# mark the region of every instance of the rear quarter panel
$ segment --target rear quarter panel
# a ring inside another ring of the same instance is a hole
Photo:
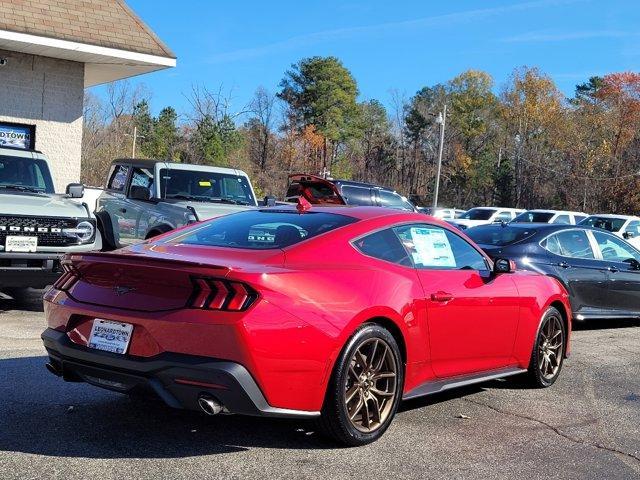
[[[567,347],[566,354],[569,354],[569,339],[571,331],[571,322],[572,314],[567,292],[564,288],[556,279],[531,272],[520,271],[512,275],[520,296],[520,320],[514,348],[514,356],[522,368],[528,367],[542,317],[550,306],[554,306],[560,310],[566,320],[567,334]]]

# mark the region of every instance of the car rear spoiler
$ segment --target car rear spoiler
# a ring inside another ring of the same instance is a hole
[[[347,203],[340,193],[338,189],[334,183],[326,179],[319,176],[307,174],[291,174],[288,176],[289,182],[289,188],[292,184],[296,183],[300,185],[300,196],[304,197],[310,204],[319,204],[346,205]],[[309,187],[316,185],[328,188],[333,192],[333,195],[320,197],[316,196]]]

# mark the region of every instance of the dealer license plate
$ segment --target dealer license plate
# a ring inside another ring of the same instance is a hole
[[[117,322],[101,319],[94,319],[88,346],[95,349],[121,354],[126,353],[131,337],[133,329],[133,325],[125,323]]]
[[[5,252],[36,252],[37,248],[38,241],[37,237],[25,236],[7,236],[5,244]]]

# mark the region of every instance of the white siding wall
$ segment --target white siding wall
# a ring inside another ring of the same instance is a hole
[[[36,149],[41,150],[49,159],[57,192],[63,192],[67,183],[76,182],[80,179],[83,114],[84,74],[84,64],[80,63],[0,50],[0,57],[7,58],[8,64],[0,67],[0,120],[31,125],[36,125]]]

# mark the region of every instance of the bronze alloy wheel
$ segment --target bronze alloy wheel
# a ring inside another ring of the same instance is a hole
[[[538,367],[543,378],[548,381],[552,380],[557,374],[561,366],[564,349],[564,331],[561,319],[556,315],[551,315],[547,317],[546,322],[542,327],[538,339]]]
[[[404,363],[398,340],[384,326],[374,323],[365,323],[360,326],[346,343],[335,363],[331,378],[328,384],[324,403],[318,425],[324,434],[344,445],[351,446],[359,446],[367,444],[381,437],[389,426],[396,412],[402,396],[404,381]]]
[[[556,307],[549,307],[543,316],[540,325],[534,345],[528,370],[528,382],[532,387],[543,388],[551,386],[557,379],[561,370],[565,353],[566,343],[566,330],[562,315]]]
[[[385,340],[378,338],[370,338],[363,341],[355,350],[350,360],[344,387],[344,401],[349,421],[358,431],[368,433],[375,431],[385,422],[392,410],[397,393],[396,368],[396,361],[392,350]]]

